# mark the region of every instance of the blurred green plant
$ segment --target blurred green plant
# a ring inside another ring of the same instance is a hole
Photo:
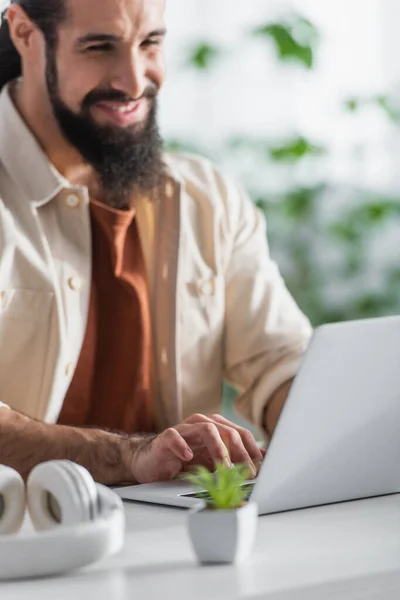
[[[400,122],[400,98],[398,94],[393,93],[391,94],[381,95],[369,97],[353,97],[346,100],[344,104],[345,109],[352,113],[358,112],[363,109],[369,107],[377,107],[392,121],[396,123]]]
[[[198,492],[198,497],[204,500],[206,508],[216,510],[232,510],[240,508],[243,504],[248,493],[248,489],[244,484],[251,475],[249,467],[243,464],[239,464],[229,467],[221,463],[216,465],[216,471],[212,473],[204,467],[198,466],[194,472],[184,474],[181,478],[192,484]]]
[[[192,67],[201,71],[209,70],[210,68],[214,66],[218,59],[222,56],[223,52],[221,48],[215,45],[205,42],[203,42],[197,45],[196,45],[189,50],[189,54],[187,62],[188,66]]]
[[[281,61],[288,62],[299,62],[309,69],[313,68],[315,53],[315,47],[319,40],[319,33],[315,26],[308,20],[298,15],[294,15],[290,18],[283,22],[274,22],[264,24],[254,29],[253,34],[254,36],[268,39],[272,41],[275,47],[278,56]]]
[[[279,264],[283,277],[296,300],[315,326],[322,323],[400,313],[400,272],[395,255],[375,256],[389,234],[400,237],[400,198],[383,194],[373,194],[363,189],[339,189],[326,181],[310,186],[291,184],[281,193],[269,189],[268,180],[259,177],[259,173],[274,169],[279,172],[283,169],[288,181],[296,181],[295,173],[305,165],[315,172],[329,153],[329,148],[325,148],[300,133],[289,139],[276,140],[244,135],[223,140],[218,148],[198,148],[184,140],[171,140],[167,147],[178,150],[182,149],[207,155],[219,162],[246,166],[239,175],[255,203],[266,215],[268,222],[268,236],[272,254]],[[279,60],[283,63],[290,61],[300,68],[312,69],[315,63],[320,37],[318,30],[312,23],[298,15],[292,15],[281,22],[267,22],[244,34],[244,42],[259,39],[268,41],[272,45]],[[384,94],[368,97],[349,97],[343,107],[344,111],[356,115],[361,111],[372,107],[381,111],[394,124],[400,123],[400,96],[395,94]],[[192,49],[189,58],[190,66],[204,72],[211,71],[225,50],[208,43],[199,43],[197,49]],[[232,404],[236,393],[227,386],[224,395],[227,414],[232,418]]]
[[[310,69],[314,66],[315,53],[319,40],[319,33],[316,27],[308,20],[296,14],[292,14],[285,21],[265,23],[251,30],[245,37],[264,40],[272,44],[281,62],[291,62],[298,63]],[[210,41],[200,41],[189,49],[186,63],[188,67],[202,71],[206,71],[215,66],[217,62],[225,53],[222,47]]]
[[[294,162],[306,156],[321,156],[326,153],[325,149],[320,146],[314,144],[310,141],[300,136],[285,143],[270,148],[270,155],[272,159],[278,162]]]

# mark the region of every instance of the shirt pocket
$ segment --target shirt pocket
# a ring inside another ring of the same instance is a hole
[[[21,289],[7,289],[0,291],[0,400],[17,410],[20,410],[32,416],[38,416],[37,412],[40,401],[44,375],[48,353],[49,336],[53,311],[54,293],[43,290]]]
[[[40,290],[22,289],[9,289],[0,291],[0,323],[14,320],[18,321],[22,320],[24,321],[41,322],[45,321],[48,317],[54,295],[53,292]]]

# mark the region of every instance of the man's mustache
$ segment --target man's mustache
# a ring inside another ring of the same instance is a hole
[[[88,108],[97,103],[111,101],[125,103],[134,102],[143,99],[153,99],[157,96],[158,90],[154,85],[147,86],[142,95],[138,98],[133,98],[117,90],[111,88],[95,89],[86,96],[83,102],[83,108]]]

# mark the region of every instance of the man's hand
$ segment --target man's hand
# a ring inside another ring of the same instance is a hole
[[[18,470],[25,479],[33,467],[43,461],[62,459],[71,460],[87,468],[97,482],[112,485],[123,483],[145,483],[172,479],[179,473],[201,464],[212,470],[217,462],[248,463],[255,475],[263,456],[250,432],[231,423],[219,415],[208,417],[201,415],[194,415],[175,427],[168,429],[159,435],[145,436],[132,436],[93,429],[77,428],[43,423],[12,410],[0,407],[0,463]]]
[[[223,462],[229,465],[233,463],[248,463],[254,477],[257,473],[263,458],[263,454],[250,431],[232,423],[220,415],[215,415],[208,417],[196,413],[175,427],[168,429],[153,438],[142,441],[136,448],[132,458],[131,467],[133,478],[138,483],[147,483],[172,479],[181,472],[186,471],[197,465],[203,465],[213,471],[216,463]]]

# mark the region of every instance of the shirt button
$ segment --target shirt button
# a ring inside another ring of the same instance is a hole
[[[74,371],[74,367],[73,363],[69,363],[66,365],[65,372],[65,373],[67,377],[71,377],[73,375]]]
[[[74,194],[69,194],[66,199],[66,203],[69,208],[74,208],[78,207],[80,203],[80,197]]]
[[[214,279],[210,279],[210,280],[204,283],[200,286],[200,293],[205,296],[213,296],[215,293],[215,283]]]
[[[166,366],[168,363],[168,357],[166,349],[163,349],[161,353],[161,361],[164,366]]]
[[[1,309],[5,308],[7,301],[6,293],[3,291],[1,292],[0,293],[0,307]]]
[[[173,182],[169,180],[165,185],[164,191],[167,198],[171,198],[174,196],[175,190],[175,186]]]
[[[71,289],[75,291],[81,290],[83,282],[82,281],[79,277],[75,276],[73,276],[68,279],[68,284]]]

